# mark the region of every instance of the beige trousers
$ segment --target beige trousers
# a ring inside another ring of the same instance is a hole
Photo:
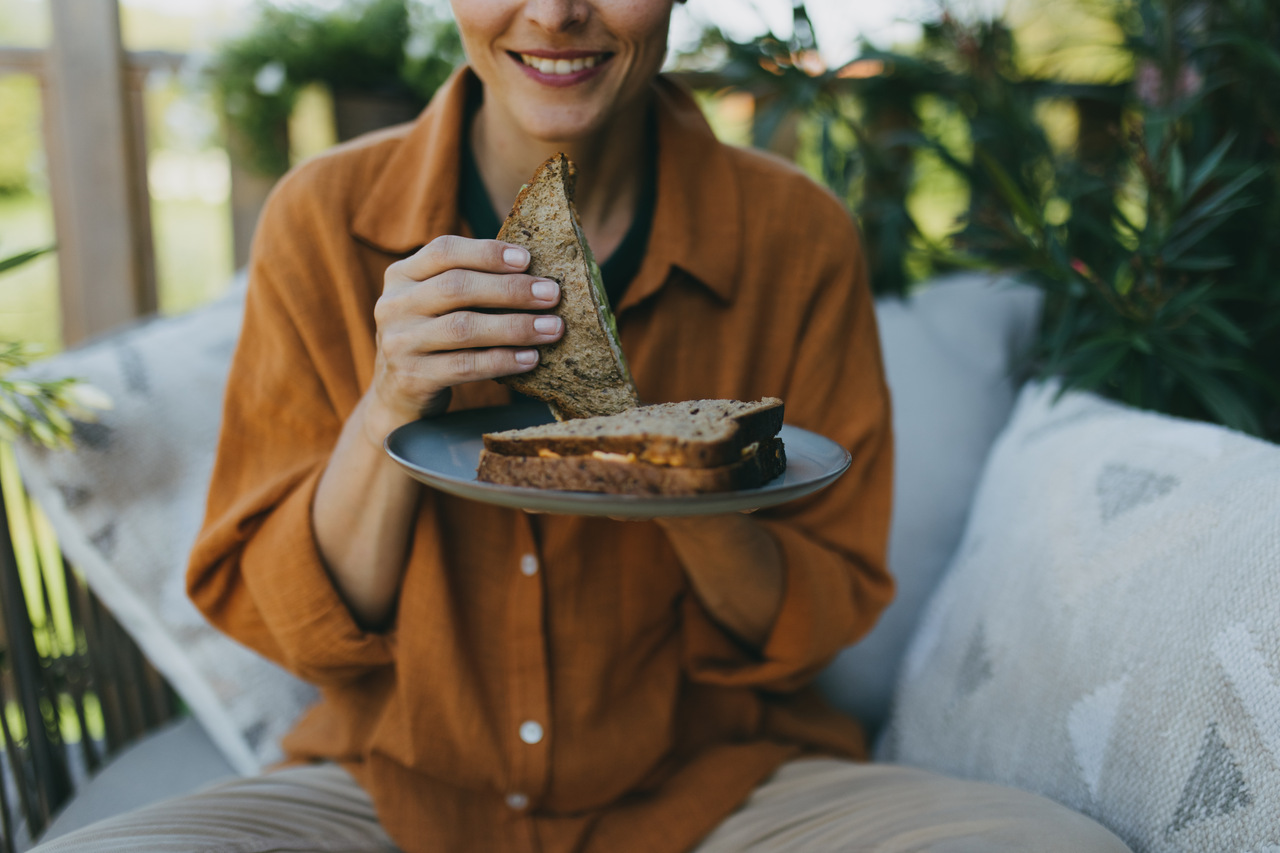
[[[1042,797],[1007,788],[950,779],[923,771],[886,765],[868,765],[830,759],[806,759],[787,764],[753,793],[749,800],[695,849],[694,853],[1009,853],[1129,853],[1129,848],[1096,823]],[[31,853],[370,853],[396,853],[396,847],[379,826],[370,799],[349,774],[335,764],[291,768],[257,777],[232,781],[114,818],[43,844]]]

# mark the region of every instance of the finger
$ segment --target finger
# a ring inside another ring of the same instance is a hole
[[[440,315],[462,309],[475,308],[537,311],[552,309],[560,300],[560,287],[555,281],[521,274],[503,275],[454,268],[413,287],[408,308],[428,315]]]
[[[444,235],[433,240],[413,255],[390,266],[387,273],[390,281],[424,281],[452,269],[466,269],[494,273],[508,273],[521,272],[527,268],[530,258],[528,250],[522,247],[496,240],[480,240],[451,235]]]
[[[455,311],[446,315],[426,320],[416,332],[419,353],[498,347],[531,347],[554,342],[563,335],[564,321],[555,315],[535,315],[519,313],[490,314],[468,311]]]
[[[452,352],[433,353],[421,359],[421,368],[433,381],[449,387],[468,382],[487,380],[529,371],[537,365],[539,358],[538,350],[519,348],[491,348],[487,349],[469,349]]]

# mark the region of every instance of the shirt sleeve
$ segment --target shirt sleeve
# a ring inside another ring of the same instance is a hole
[[[222,425],[203,527],[189,561],[187,581],[190,598],[218,629],[310,682],[321,685],[357,678],[392,661],[391,636],[364,631],[357,623],[329,576],[316,542],[310,513],[314,494],[343,424],[339,403],[359,393],[353,376],[334,376],[333,364],[344,362],[339,352],[351,340],[326,286],[341,286],[335,274],[304,247],[323,242],[321,230],[310,218],[294,178],[287,178],[268,202],[254,245],[244,322],[226,387]],[[305,309],[309,305],[328,305],[329,312]]]
[[[873,304],[856,229],[833,199],[827,217],[836,230],[806,244],[819,247],[808,268],[815,282],[803,329],[796,343],[791,374],[783,393],[787,422],[836,440],[851,453],[851,467],[836,483],[811,497],[752,515],[776,540],[784,567],[784,594],[770,632],[760,649],[749,648],[720,627],[692,593],[683,604],[686,668],[693,680],[710,684],[786,692],[805,685],[844,647],[865,635],[893,596],[894,585],[885,565],[892,494],[892,435],[889,401]]]

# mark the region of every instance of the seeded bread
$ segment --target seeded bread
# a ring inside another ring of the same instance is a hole
[[[744,448],[773,436],[782,428],[784,405],[779,398],[765,398],[756,402],[725,400],[696,400],[639,407],[613,416],[586,418],[484,435],[485,448],[490,452],[512,456],[537,456],[541,453],[565,457],[587,455],[596,451],[619,454],[634,454],[638,460],[654,465],[696,468],[708,468],[738,462]]]
[[[532,256],[528,274],[557,280],[561,288],[561,301],[554,312],[564,320],[565,332],[559,341],[540,347],[539,365],[528,372],[499,379],[521,393],[547,402],[558,420],[613,414],[638,406],[637,392],[618,340],[616,327],[598,268],[580,226],[573,202],[576,168],[563,154],[556,154],[541,165],[528,185],[521,190],[497,238],[527,248]]]
[[[597,458],[591,455],[551,458],[536,456],[508,456],[484,450],[481,455],[478,476],[480,480],[498,484],[545,489],[637,495],[687,495],[738,490],[762,486],[782,474],[786,466],[784,446],[780,437],[766,438],[754,453],[734,463],[710,468],[682,468]]]

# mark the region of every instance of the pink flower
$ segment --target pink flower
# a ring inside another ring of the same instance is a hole
[[[1182,68],[1178,78],[1175,95],[1180,99],[1196,96],[1203,88],[1204,78],[1200,71],[1191,65],[1187,65]]]
[[[1141,102],[1148,107],[1156,107],[1162,105],[1163,101],[1161,72],[1153,63],[1144,61],[1138,67],[1134,82],[1136,95]]]
[[[1175,100],[1182,100],[1193,97],[1201,92],[1204,86],[1204,76],[1195,66],[1188,64],[1180,67],[1171,95],[1165,83],[1163,72],[1156,64],[1150,61],[1142,61],[1136,71],[1134,81],[1135,93],[1140,102],[1149,108],[1165,107]]]

